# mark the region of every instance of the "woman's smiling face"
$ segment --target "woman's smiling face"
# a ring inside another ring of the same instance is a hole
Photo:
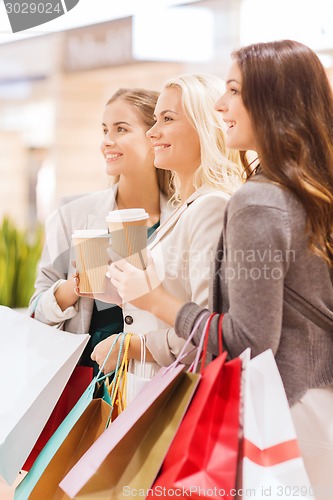
[[[181,175],[193,175],[201,163],[200,141],[198,134],[187,118],[182,105],[182,96],[181,91],[177,88],[171,87],[163,90],[157,102],[155,110],[156,124],[147,132],[147,136],[151,139],[155,153],[155,167],[162,169],[166,169],[174,171]]]
[[[145,169],[153,169],[154,152],[150,141],[146,136],[146,126],[144,125],[141,117],[134,107],[123,99],[119,98],[105,107],[102,123],[104,138],[100,148],[106,162],[107,175],[138,175],[140,171],[144,173]]]
[[[226,143],[228,148],[242,151],[251,150],[257,151],[257,146],[251,119],[247,110],[244,105],[241,93],[242,87],[242,75],[238,64],[235,61],[231,66],[228,75],[226,85],[226,91],[217,102],[215,106],[216,110],[222,113],[225,122],[227,127],[226,138]]]

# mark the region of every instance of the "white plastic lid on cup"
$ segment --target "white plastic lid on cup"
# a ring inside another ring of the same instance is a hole
[[[108,230],[106,229],[83,229],[79,230],[74,230],[74,233],[72,234],[72,238],[87,238],[105,236],[109,235]]]
[[[149,218],[149,214],[142,208],[138,208],[134,209],[123,209],[111,211],[107,214],[106,221],[109,222],[131,222],[136,221],[145,220]]]

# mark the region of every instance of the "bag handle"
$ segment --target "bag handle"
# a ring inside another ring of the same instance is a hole
[[[103,370],[105,365],[119,338],[124,335],[123,332],[121,332],[117,334],[102,364],[96,377],[96,382],[104,381],[107,377],[115,372],[115,370],[112,371],[105,375],[101,376],[101,373],[103,373]],[[118,355],[118,360],[119,358],[119,353]]]
[[[122,389],[126,388],[126,379],[128,360],[128,352],[131,338],[133,334],[125,333],[121,333],[122,337],[118,355],[117,362],[114,379],[111,384],[111,392],[110,396],[111,400],[111,406],[108,418],[106,424],[106,428],[108,427],[111,421],[113,411],[117,396],[119,396],[120,386],[120,382],[122,385]],[[126,394],[125,395],[124,391],[120,397],[123,401],[126,401]]]
[[[212,313],[209,319],[209,321],[205,330],[203,334],[204,340],[203,353],[202,358],[202,362],[200,374],[202,374],[205,365],[207,354],[208,343],[209,335],[210,324],[213,318],[217,313]],[[218,322],[218,339],[219,355],[221,355],[223,351],[222,325],[224,314],[220,314]]]
[[[146,339],[145,335],[139,334],[140,340],[140,350],[141,348],[140,357],[141,373],[141,377],[144,378],[144,376],[145,370],[144,370],[146,362]]]
[[[166,373],[171,369],[179,365],[184,358],[194,350],[196,349],[195,345],[189,352],[187,349],[190,345],[193,338],[202,322],[206,319],[208,322],[210,315],[209,311],[205,310],[200,313],[193,327],[191,332],[183,346],[175,361],[165,368],[164,374]]]
[[[206,343],[206,338],[208,338],[208,334],[210,327],[211,322],[216,313],[211,313],[208,318],[205,324],[200,340],[199,344],[197,348],[197,351],[195,359],[190,368],[192,372],[193,371],[196,372],[199,364],[201,358],[202,365],[202,367],[205,363],[207,352],[207,347],[205,352],[205,348]],[[202,368],[199,373],[202,374]]]

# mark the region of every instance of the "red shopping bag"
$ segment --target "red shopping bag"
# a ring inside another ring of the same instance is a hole
[[[56,405],[36,443],[25,463],[22,468],[25,471],[29,471],[37,457],[56,430],[77,402],[87,388],[93,378],[93,368],[91,367],[77,365],[74,370],[65,387]]]
[[[241,363],[240,357],[226,363],[226,353],[225,351],[203,369],[203,375],[189,408],[182,422],[163,463],[160,473],[155,482],[149,497],[154,497],[161,491],[168,491],[169,496],[174,495],[180,497],[219,499],[230,494],[236,484],[239,442],[239,417],[240,395]],[[205,359],[210,321],[214,315],[211,316],[205,330],[205,345],[203,357]],[[222,316],[219,322],[219,330],[220,352],[222,351]]]

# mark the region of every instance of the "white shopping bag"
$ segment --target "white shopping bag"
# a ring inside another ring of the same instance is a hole
[[[243,434],[242,461],[240,467],[240,483],[237,488],[242,491],[242,500],[268,497],[272,500],[290,497],[300,497],[305,500],[314,499],[311,487],[300,452],[289,406],[284,387],[272,352],[270,349],[250,360],[249,356],[249,349],[242,354],[243,366],[242,394],[243,400]]]
[[[62,331],[39,322],[21,313],[16,312],[9,308],[0,305],[0,342],[1,348],[0,383],[0,477],[9,484],[13,483],[22,466],[25,462],[52,412],[63,390],[89,339],[89,334],[77,335]]]
[[[151,379],[153,378],[153,374],[149,371],[150,365],[154,366],[157,364],[146,363],[146,340],[144,335],[140,334],[141,353],[141,357],[140,361],[134,360],[130,360],[128,371],[126,375],[126,405],[136,398],[137,396]]]

